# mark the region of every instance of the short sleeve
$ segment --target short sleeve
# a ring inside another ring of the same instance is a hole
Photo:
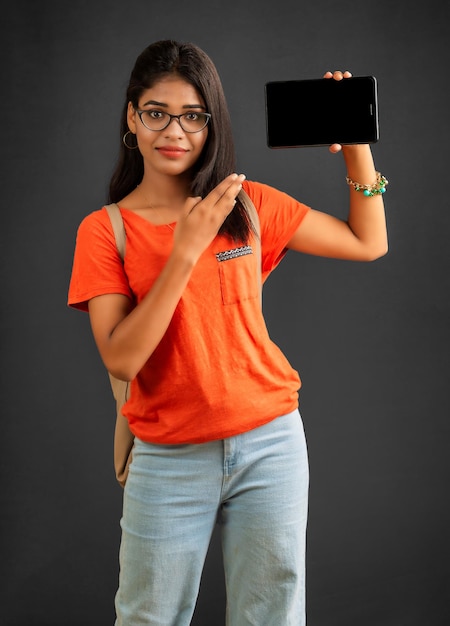
[[[92,213],[83,220],[78,228],[68,298],[68,306],[87,312],[89,300],[99,295],[112,294],[121,294],[133,298],[124,269],[122,261],[118,253],[112,228],[106,208]]]
[[[309,210],[309,207],[296,200],[287,194],[267,185],[251,181],[245,181],[243,187],[252,200],[258,212],[261,226],[262,262],[263,281],[275,269],[288,251],[287,245]]]

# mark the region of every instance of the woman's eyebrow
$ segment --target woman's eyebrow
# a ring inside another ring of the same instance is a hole
[[[181,108],[188,109],[197,108],[201,109],[206,110],[206,107],[200,104],[190,104],[186,105],[182,105],[184,106]]]
[[[168,104],[152,100],[149,100],[143,104],[143,106],[152,105],[163,107],[168,107]]]
[[[164,103],[153,100],[149,100],[142,105],[143,107],[150,105],[163,107],[167,108],[170,106],[166,103]],[[200,104],[187,104],[182,106],[183,109],[192,109],[197,108],[205,110],[207,108]]]

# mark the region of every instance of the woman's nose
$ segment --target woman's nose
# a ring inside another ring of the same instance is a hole
[[[166,136],[171,136],[175,135],[180,136],[184,136],[184,132],[181,126],[179,119],[175,117],[173,117],[166,128],[164,130],[166,134]]]

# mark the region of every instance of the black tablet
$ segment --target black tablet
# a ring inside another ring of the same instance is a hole
[[[374,76],[350,77],[337,82],[333,78],[268,82],[265,86],[266,120],[267,130],[267,143],[270,148],[280,148],[330,145],[334,143],[347,144],[373,143],[378,141],[379,135],[377,91],[377,82]]]

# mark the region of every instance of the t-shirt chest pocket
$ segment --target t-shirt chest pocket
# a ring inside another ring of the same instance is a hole
[[[236,304],[243,301],[253,299],[258,297],[257,271],[255,257],[252,246],[247,245],[231,249],[227,249],[220,252],[216,253],[222,298],[223,305],[229,305]]]

